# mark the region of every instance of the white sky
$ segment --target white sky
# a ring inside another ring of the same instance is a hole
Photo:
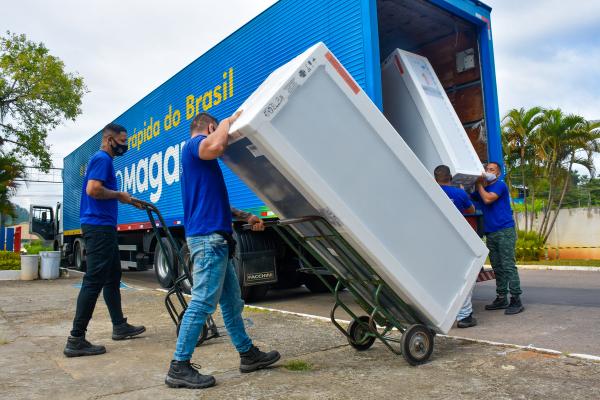
[[[83,76],[90,92],[83,98],[83,112],[74,123],[69,121],[48,135],[55,166],[62,167],[62,159],[103,126],[236,29],[276,1],[272,0],[169,1],[65,0],[44,1],[40,0],[3,0],[0,32],[25,33],[31,40],[44,42],[51,52],[63,60],[68,71],[75,71]],[[563,0],[486,0],[494,8],[492,19],[500,109],[502,114],[511,108],[538,105],[563,108],[567,112],[578,113],[589,119],[600,119],[600,7],[600,0],[573,0],[567,8]],[[20,189],[13,202],[28,208],[30,202],[53,205],[62,198],[62,185],[30,184]]]

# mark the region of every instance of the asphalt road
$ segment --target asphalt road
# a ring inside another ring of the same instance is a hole
[[[507,316],[501,311],[485,311],[483,306],[495,298],[495,286],[493,281],[477,284],[473,296],[474,314],[480,325],[467,329],[452,329],[451,335],[523,345],[530,345],[572,353],[584,353],[600,356],[600,336],[598,332],[600,325],[600,271],[544,271],[522,270],[521,275],[525,312],[514,316]],[[283,310],[328,317],[333,301],[331,294],[312,294],[305,287],[288,290],[271,290],[264,300],[253,304]],[[124,272],[124,282],[150,288],[158,288],[153,271],[137,272]],[[351,301],[350,295],[346,293],[344,299]],[[342,312],[338,318],[347,319]]]

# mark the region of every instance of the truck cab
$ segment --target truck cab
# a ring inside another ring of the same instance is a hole
[[[29,221],[29,233],[38,235],[43,240],[49,242],[55,251],[62,250],[61,248],[63,243],[62,236],[62,203],[58,202],[55,209],[49,206],[33,205],[30,206]]]

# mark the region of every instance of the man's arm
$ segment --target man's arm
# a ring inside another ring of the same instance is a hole
[[[94,180],[90,179],[87,183],[86,190],[86,194],[93,198],[98,200],[117,199],[121,202],[127,204],[131,204],[131,195],[126,192],[121,192],[110,190],[103,186],[103,182],[98,180]]]
[[[476,188],[479,195],[484,203],[484,204],[488,205],[493,203],[494,202],[499,198],[498,194],[491,192],[486,191],[482,184],[481,183],[477,183],[477,187]]]
[[[244,221],[251,225],[253,231],[262,231],[265,229],[263,221],[258,217],[250,213],[231,207],[231,211],[233,216],[240,221]]]
[[[215,131],[208,135],[206,139],[202,140],[199,147],[199,158],[203,160],[212,160],[221,156],[226,150],[228,143],[228,138],[230,126],[236,121],[242,111],[238,111],[232,116],[221,121]]]

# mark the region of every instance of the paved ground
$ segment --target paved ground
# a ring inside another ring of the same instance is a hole
[[[600,272],[588,271],[540,271],[522,270],[521,275],[526,312],[515,316],[505,316],[502,311],[485,311],[483,307],[495,297],[495,283],[491,282],[477,284],[474,294],[475,315],[481,325],[468,329],[453,329],[450,334],[465,337],[555,349],[563,352],[584,353],[600,356],[600,335],[598,335],[598,325],[600,321]],[[302,288],[290,290],[271,290],[265,300],[254,304],[273,308],[328,317],[332,302],[332,296],[328,294],[315,295]],[[123,280],[146,287],[153,288],[158,287],[152,270],[144,272],[126,272]],[[345,299],[352,301],[348,294]]]
[[[204,365],[203,372],[215,374],[218,386],[200,392],[167,389],[162,382],[175,341],[174,328],[163,307],[163,294],[153,290],[124,290],[123,297],[126,313],[132,322],[145,321],[149,331],[139,339],[117,342],[109,341],[111,327],[105,306],[99,303],[87,337],[93,341],[106,344],[109,352],[102,356],[68,359],[61,354],[72,316],[78,278],[54,281],[1,282],[0,290],[0,397],[8,399],[171,399],[185,397],[220,399],[334,399],[349,398],[372,399],[422,398],[501,399],[596,399],[600,398],[600,363],[445,338],[436,338],[436,348],[430,363],[419,367],[411,367],[380,344],[376,344],[368,351],[356,353],[330,323],[277,313],[246,310],[245,315],[249,332],[257,345],[266,348],[273,346],[282,352],[282,360],[275,368],[243,375],[238,372],[239,359],[226,338],[215,339],[200,347],[193,360]],[[309,366],[306,371],[295,371],[284,368],[293,360],[299,360]]]

